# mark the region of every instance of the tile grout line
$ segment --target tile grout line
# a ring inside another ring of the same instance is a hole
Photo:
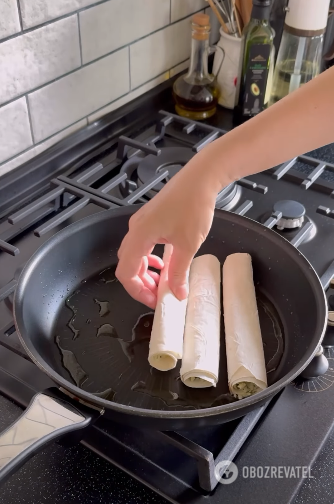
[[[167,72],[163,72],[130,91],[118,97],[114,100],[105,104],[101,107],[92,111],[91,113],[81,118],[70,124],[53,134],[36,143],[24,150],[0,163],[0,168],[6,164],[14,159],[38,146],[51,139],[55,136],[78,123],[83,120],[86,120],[86,125],[90,125],[89,118],[92,115],[120,100],[124,98],[133,92],[137,91],[139,88],[164,75]],[[176,66],[183,63],[188,60],[184,60],[177,65]],[[139,97],[143,95],[139,95]]]
[[[17,1],[17,5],[19,21],[20,25],[21,31],[23,31],[23,26],[22,15],[20,3],[20,0],[15,0]],[[14,35],[11,36],[13,37],[18,36],[18,34],[14,34]],[[20,32],[19,33],[20,35]]]
[[[156,30],[137,39],[128,44],[117,48],[95,59],[83,64],[78,69],[78,67],[52,80],[42,84],[21,94],[16,96],[10,100],[7,101],[0,104],[0,108],[8,105],[18,99],[27,94],[31,94],[68,76],[101,60],[136,43],[157,33],[168,28],[170,26],[174,25],[183,21],[186,19],[190,19],[193,13],[172,23]],[[105,1],[99,3],[107,3]],[[1,39],[0,44],[1,46],[2,41]],[[195,12],[201,12],[200,10]]]
[[[172,20],[172,0],[170,0],[170,5],[169,20],[169,24],[171,24]]]
[[[24,150],[0,163],[0,169],[8,163],[14,160],[20,156],[41,145],[45,142],[51,139],[59,134],[63,132],[67,129],[75,125],[81,121],[86,119],[86,126],[89,125],[87,116],[85,116],[55,133],[45,138],[39,142],[30,146]],[[41,153],[36,154],[36,156],[43,153],[44,151],[39,152]],[[45,149],[46,150],[49,148],[53,147],[53,145]],[[65,138],[58,140],[60,141],[67,137],[63,137]],[[76,132],[73,132],[69,134],[73,134]],[[54,145],[56,145],[57,141]]]
[[[168,72],[170,73],[170,69],[169,69],[157,75],[133,89],[123,95],[122,95],[110,102],[97,109],[90,113],[87,117],[88,118],[98,112],[120,100],[131,94],[131,93],[136,91],[142,87],[148,84],[152,81],[164,75]],[[190,58],[187,58],[187,59],[181,62],[174,66],[177,66],[187,61]],[[138,98],[143,95],[140,95],[136,98]],[[130,102],[128,102],[122,105],[122,106],[128,103]],[[145,95],[145,92],[141,93]],[[155,85],[151,90],[154,89]]]
[[[35,142],[33,129],[32,120],[31,116],[29,103],[27,94],[25,97],[27,109],[29,122],[30,126],[32,141],[33,141],[33,145],[35,145]]]
[[[67,18],[76,14],[90,9],[91,8],[98,6],[105,3],[107,3],[111,0],[102,0],[86,7],[81,8],[51,19],[42,23],[33,26],[25,29],[23,29],[23,24],[21,28],[22,31],[4,38],[0,40],[0,44],[7,41],[17,37],[18,36],[26,34],[49,25]],[[19,7],[19,1],[21,0],[16,0],[18,4],[19,16],[21,16],[21,10]]]
[[[86,121],[86,125],[88,126],[96,121],[89,122],[89,117],[109,106],[118,101],[122,99],[144,86],[148,84],[152,81],[164,75],[167,72],[163,72],[145,82],[139,86],[118,97],[114,100],[105,104],[101,107],[93,111],[89,114],[68,125],[55,133],[34,144],[26,149],[0,163],[0,169],[7,163],[14,160],[21,155],[28,152],[34,148],[39,146],[45,142],[51,139],[55,136],[63,132],[67,129],[73,126],[81,121],[85,119]],[[188,60],[188,57],[187,59],[174,66],[180,65]],[[28,108],[28,116],[30,120],[30,111]],[[30,122],[30,126],[32,129],[31,120]],[[25,96],[27,100],[28,103],[27,95]],[[124,104],[125,106],[128,102]],[[139,95],[139,97],[143,95]],[[141,93],[144,94],[145,92]]]
[[[81,68],[83,64],[82,50],[82,46],[81,31],[80,25],[79,12],[77,12],[77,19],[78,27],[79,45],[80,54]]]

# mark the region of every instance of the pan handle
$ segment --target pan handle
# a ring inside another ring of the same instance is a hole
[[[28,407],[15,423],[8,427],[4,432],[0,434],[0,482],[2,483],[31,457],[46,445],[64,434],[68,434],[74,431],[88,427],[102,413],[91,408],[78,403],[68,398],[56,389],[53,388],[37,394],[33,397]]]

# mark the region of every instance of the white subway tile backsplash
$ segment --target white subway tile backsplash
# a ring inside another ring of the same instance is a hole
[[[28,97],[35,141],[40,141],[82,118],[129,91],[129,76],[128,47],[114,53],[32,93]]]
[[[136,88],[148,80],[153,78],[188,58],[190,54],[191,42],[191,25],[190,17],[172,25],[135,43],[130,46],[130,58],[131,84],[132,88]]]
[[[0,0],[0,175],[22,164],[74,131],[131,101],[171,77],[188,68],[191,45],[191,14],[200,11],[210,14],[212,29],[210,39],[211,45],[219,39],[219,23],[205,0]]]
[[[71,134],[79,130],[87,125],[87,119],[82,119],[74,124],[49,138],[43,142],[35,146],[35,149],[36,155],[44,151],[57,143]]]
[[[80,55],[77,16],[67,18],[12,39],[0,44],[0,103],[6,102],[17,96],[37,87],[74,69],[80,65]]]
[[[98,2],[95,0],[19,0],[22,14],[23,28],[26,29],[51,20]]]
[[[187,60],[174,67],[170,70],[170,77],[173,77],[179,73],[189,68],[190,61],[188,58]]]
[[[95,121],[105,115],[117,109],[133,100],[141,95],[157,86],[163,82],[169,79],[169,72],[165,72],[165,73],[141,86],[135,90],[131,92],[119,99],[113,102],[109,105],[99,110],[95,113],[90,115],[88,118],[88,122],[91,123]]]
[[[18,154],[26,149],[32,144],[32,140],[29,122],[26,98],[22,98],[0,108],[0,163]]]
[[[91,8],[79,13],[81,34],[83,61],[85,63],[95,59],[161,28],[169,24],[170,6],[170,0],[111,0],[103,4]]]
[[[174,22],[204,8],[208,6],[208,3],[204,0],[171,0],[171,21]]]
[[[35,146],[18,156],[4,164],[0,165],[0,177],[6,173],[23,164],[49,148],[57,143],[64,138],[73,133],[86,126],[88,120],[84,119],[55,135],[51,137],[47,140]]]
[[[28,161],[38,154],[35,151],[36,148],[32,147],[32,148],[25,152],[19,155],[6,163],[0,165],[0,177],[17,167]],[[1,183],[1,178],[0,180],[0,185]]]
[[[13,35],[21,30],[20,26],[19,17],[18,13],[17,0],[0,0],[0,40],[6,37]]]

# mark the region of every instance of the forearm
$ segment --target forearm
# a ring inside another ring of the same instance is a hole
[[[233,181],[270,168],[286,161],[294,157],[334,141],[334,66],[309,83],[260,114],[217,140],[201,151],[193,160],[194,168],[209,170],[208,176],[214,180],[219,189]]]

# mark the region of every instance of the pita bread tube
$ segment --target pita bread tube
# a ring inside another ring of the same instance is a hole
[[[163,259],[165,266],[161,272],[157,295],[157,304],[154,317],[149,348],[149,354],[148,359],[151,366],[160,371],[168,371],[176,367],[178,360],[182,358],[183,348],[183,339],[187,304],[187,300],[179,301],[174,295],[168,285],[168,267],[173,248],[168,243],[165,247]]]
[[[268,387],[262,338],[255,292],[251,255],[244,253],[236,253],[227,257],[223,266],[222,273],[224,317],[228,378],[230,393],[241,399],[252,395]]]
[[[180,372],[182,381],[187,387],[200,388],[215,387],[218,381],[219,369],[220,334],[221,300],[221,268],[219,260],[214,255],[204,255],[194,259],[191,265],[189,279],[189,293],[185,327],[182,366]]]

